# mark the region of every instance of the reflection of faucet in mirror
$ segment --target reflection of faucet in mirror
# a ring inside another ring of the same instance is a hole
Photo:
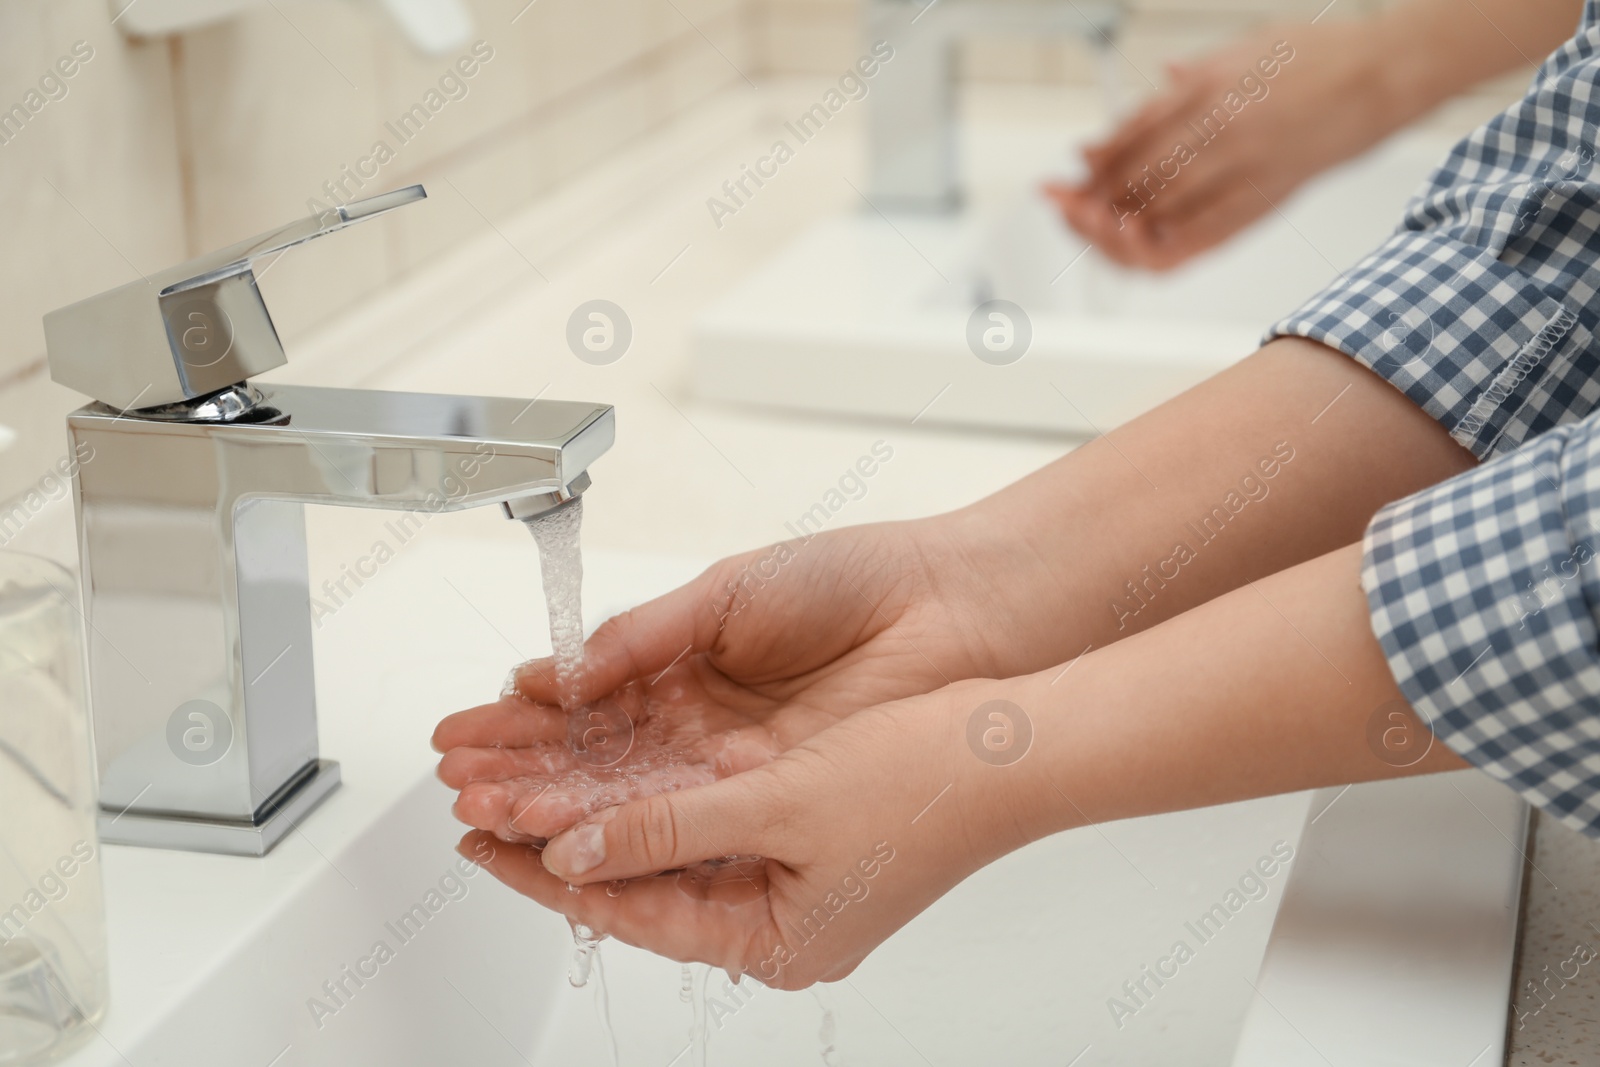
[[[610,405],[265,385],[247,380],[287,361],[252,274],[254,260],[426,196],[417,185],[333,210],[48,314],[45,325],[52,376],[96,400],[67,418],[79,464],[74,480],[85,612],[89,626],[90,699],[100,779],[101,835],[106,842],[261,855],[339,784],[339,764],[319,757],[304,503],[329,504],[435,513],[500,502],[512,518],[528,519],[570,500],[589,485],[588,466],[614,442],[614,412]]]
[[[880,209],[945,213],[959,207],[961,202],[955,129],[956,51],[961,40],[974,34],[1000,31],[1081,36],[1107,63],[1125,14],[1121,0],[868,0],[865,10],[867,41],[889,40],[896,50],[893,62],[885,65],[869,97],[869,200]],[[1113,88],[1108,79],[1104,88],[1109,96]]]

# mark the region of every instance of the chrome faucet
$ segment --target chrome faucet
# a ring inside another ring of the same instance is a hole
[[[51,376],[95,399],[66,420],[77,464],[74,485],[89,652],[90,700],[99,776],[102,839],[109,842],[261,856],[339,784],[339,765],[319,752],[304,507],[307,503],[432,512],[499,503],[511,518],[526,520],[568,502],[589,486],[588,468],[614,441],[614,411],[609,405],[253,384],[248,380],[287,361],[253,274],[253,261],[426,196],[418,185],[335,209],[56,311],[44,318]]]
[[[955,119],[956,48],[962,38],[987,30],[1081,36],[1101,54],[1110,49],[1126,15],[1121,0],[868,0],[863,11],[868,42],[888,41],[895,49],[892,61],[884,64],[868,98],[869,144],[869,200],[879,209],[925,212],[950,212],[961,206]]]

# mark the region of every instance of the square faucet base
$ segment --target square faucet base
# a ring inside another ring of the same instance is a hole
[[[340,785],[341,776],[338,761],[318,760],[312,770],[258,822],[211,820],[196,817],[101,810],[98,819],[100,842],[243,856],[264,856],[296,825]]]

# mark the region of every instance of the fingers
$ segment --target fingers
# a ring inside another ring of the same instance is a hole
[[[676,960],[706,962],[736,974],[746,970],[741,953],[768,914],[764,908],[742,906],[762,898],[767,886],[760,872],[706,888],[690,882],[686,874],[673,873],[629,882],[614,894],[597,887],[573,894],[566,883],[543,866],[538,851],[485,840],[485,836],[476,830],[463,837],[457,851],[482,866],[504,884],[540,904],[592,929]]]
[[[443,783],[458,791],[476,782],[496,782],[519,778],[550,779],[579,769],[569,749],[550,742],[538,748],[482,748],[460,747],[449,750],[440,759],[438,775]]]
[[[1175,184],[1139,215],[1127,218],[1122,226],[1113,225],[1107,204],[1094,202],[1092,193],[1081,193],[1062,206],[1070,224],[1118,264],[1156,271],[1167,271],[1220,244],[1272,210],[1272,203],[1240,173],[1231,169],[1217,175],[1185,174],[1181,185]]]
[[[1241,141],[1230,145],[1226,151],[1203,152],[1192,162],[1181,169],[1176,177],[1154,191],[1152,202],[1142,216],[1152,224],[1166,227],[1181,226],[1204,220],[1229,190],[1251,191],[1252,181],[1258,186],[1272,186],[1275,175],[1272,166],[1257,166],[1250,146]],[[1257,194],[1255,201],[1263,212],[1269,209],[1269,204]]]
[[[463,789],[452,808],[452,813],[459,821],[488,833],[505,842],[542,844],[549,835],[522,832],[512,827],[511,821],[530,801],[538,798],[538,792],[529,790],[526,785],[505,782],[475,784]],[[574,805],[572,823],[584,816],[580,806]]]
[[[723,620],[718,581],[729,561],[724,561],[686,585],[602,623],[585,644],[583,670],[575,683],[578,700],[591,701],[610,693],[632,679],[650,680],[684,657],[709,650],[716,641]],[[514,679],[516,690],[533,701],[560,703],[552,662],[542,659],[519,667]]]
[[[1147,136],[1152,129],[1165,121],[1191,98],[1193,92],[1170,88],[1145,100],[1133,114],[1122,120],[1109,136],[1097,143],[1085,146],[1083,154],[1092,167],[1097,167],[1125,153],[1130,145]]]
[[[517,807],[509,819],[513,831],[548,838],[569,829],[581,819],[623,805],[708,785],[716,781],[713,771],[702,764],[667,766],[623,778],[607,777],[583,783],[570,782],[558,784],[545,793]]]
[[[436,751],[445,752],[464,746],[481,748],[495,745],[525,747],[544,742],[560,741],[566,739],[566,716],[559,707],[532,703],[511,695],[500,700],[449,715],[437,726],[432,738],[432,746]]]
[[[1154,270],[1168,269],[1220,244],[1271,210],[1271,205],[1250,183],[1224,184],[1214,191],[1211,199],[1194,204],[1187,214],[1177,219],[1164,220],[1154,226],[1137,251],[1141,265]]]
[[[765,854],[765,827],[771,823],[772,792],[763,787],[766,774],[760,769],[697,788],[652,797],[605,810],[551,840],[544,856],[545,867],[572,885],[640,877],[732,856]]]
[[[717,773],[707,764],[675,762],[622,775],[600,774],[569,767],[564,774],[551,777],[512,777],[501,780],[477,780],[464,784],[452,811],[459,820],[508,841],[544,841],[599,811],[660,794],[675,793],[715,782]]]
[[[1136,265],[1127,258],[1128,237],[1121,232],[1129,223],[1137,225],[1137,221],[1122,217],[1127,210],[1119,211],[1115,203],[1102,199],[1098,193],[1082,188],[1065,186],[1057,183],[1043,185],[1043,192],[1056,202],[1066,223],[1083,239],[1093,245],[1114,262],[1128,266]]]
[[[1084,186],[1101,189],[1107,196],[1125,193],[1125,181],[1139,178],[1141,165],[1170,155],[1176,141],[1184,138],[1184,119],[1200,102],[1203,86],[1199,84],[1188,84],[1168,90],[1147,103],[1105,142],[1084,149],[1084,158],[1091,172]]]

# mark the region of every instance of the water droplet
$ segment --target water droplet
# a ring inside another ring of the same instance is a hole
[[[704,966],[691,975],[690,1001],[693,1009],[693,1020],[690,1031],[691,1063],[703,1067],[707,1065],[710,1029],[708,1025],[708,984],[711,966]]]
[[[602,1033],[608,1048],[611,1067],[620,1067],[620,1052],[616,1033],[611,1019],[609,1007],[609,993],[604,966],[598,946],[593,951],[594,971],[596,979],[596,1009]]]
[[[619,1067],[620,1060],[617,1040],[609,1009],[609,993],[599,946],[605,935],[582,923],[570,923],[574,939],[574,952],[569,974],[569,982],[575,988],[581,988],[588,984],[591,972],[595,978],[595,1003],[602,1034],[608,1046],[612,1067]]]
[[[825,1067],[843,1067],[843,1062],[835,1046],[837,1030],[836,1015],[820,991],[813,987],[812,993],[822,1011],[822,1017],[818,1033],[820,1057]]]
[[[626,887],[626,881],[622,880],[616,880],[608,883],[606,890],[608,896],[614,898],[619,897]]]
[[[579,923],[570,923],[574,940],[574,950],[571,964],[569,968],[569,982],[575,988],[581,988],[587,984],[600,942],[605,937],[586,925]]]

